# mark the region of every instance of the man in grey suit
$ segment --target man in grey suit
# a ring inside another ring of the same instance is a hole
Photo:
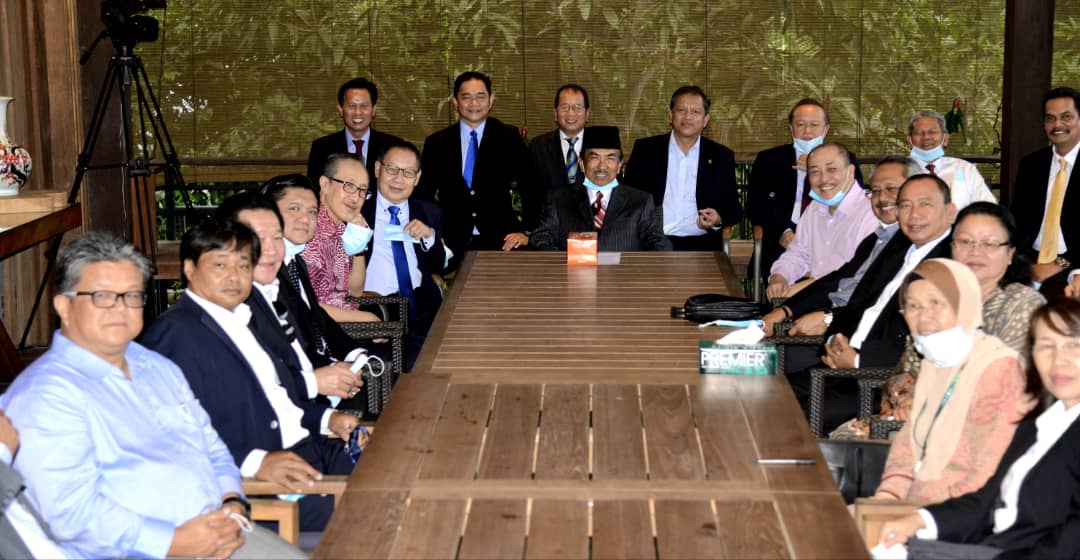
[[[596,231],[598,235],[598,248],[602,251],[672,250],[672,244],[663,233],[658,215],[651,195],[619,182],[617,176],[622,164],[622,152],[618,128],[611,126],[594,126],[585,129],[581,157],[584,168],[584,177],[579,178],[572,187],[555,192],[548,201],[541,223],[530,238],[530,246],[538,249],[566,250],[568,234],[572,232]]]
[[[574,184],[582,174],[580,162],[583,132],[589,118],[589,97],[585,88],[577,84],[565,84],[558,89],[555,96],[553,112],[557,128],[535,138],[529,145],[529,152],[538,175],[538,181],[546,199],[553,193]]]

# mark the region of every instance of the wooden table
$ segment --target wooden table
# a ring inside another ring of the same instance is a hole
[[[314,556],[320,558],[863,558],[868,555],[787,384],[779,377],[700,376],[697,372],[697,344],[705,330],[669,317],[669,308],[692,294],[733,288],[726,260],[709,254],[624,254],[621,265],[582,271],[566,268],[561,254],[478,254],[468,256],[414,372],[402,379]],[[754,458],[816,458],[811,466],[759,466]]]
[[[81,225],[81,207],[77,203],[60,210],[49,212],[10,214],[5,216],[5,226],[14,226],[0,232],[0,261]],[[10,382],[17,373],[23,369],[23,364],[17,353],[16,348],[5,325],[0,320],[0,382]],[[44,309],[49,309],[48,304],[43,304]]]

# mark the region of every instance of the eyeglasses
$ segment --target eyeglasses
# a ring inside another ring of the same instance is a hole
[[[564,113],[581,113],[585,112],[586,108],[583,104],[562,104],[557,107],[559,112]]]
[[[359,192],[362,196],[366,196],[369,190],[366,186],[362,187],[351,182],[328,176],[327,178],[330,180],[341,184],[345,192],[349,194],[354,194]]]
[[[126,308],[143,308],[147,300],[147,295],[145,291],[132,291],[121,293],[105,290],[99,290],[97,291],[72,291],[64,292],[61,294],[69,297],[84,296],[90,296],[93,307],[109,309],[115,307],[118,299],[122,298]]]
[[[702,118],[705,114],[705,111],[703,109],[695,108],[677,107],[673,112],[680,116],[689,116],[694,119]]]
[[[416,178],[418,176],[419,170],[407,168],[401,168],[391,165],[382,165],[382,169],[385,170],[388,175],[393,176],[397,176],[399,173],[404,175],[405,178],[412,179]]]
[[[888,187],[884,189],[869,189],[864,191],[864,193],[867,198],[871,198],[875,196],[879,197],[887,194],[891,197],[894,197],[899,192],[899,187]]]
[[[962,249],[970,251],[977,247],[983,251],[988,252],[998,248],[1010,245],[1010,242],[998,242],[990,240],[985,240],[979,241],[967,238],[954,238],[952,241],[952,246],[957,249]]]

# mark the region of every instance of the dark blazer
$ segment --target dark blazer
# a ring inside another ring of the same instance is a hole
[[[815,280],[811,284],[783,302],[792,312],[795,318],[817,310],[827,310],[833,307],[829,294],[837,290],[841,279],[852,278],[870,255],[878,240],[876,232],[868,235],[857,247],[852,259],[833,272]],[[898,231],[893,236],[903,236],[903,233]],[[878,257],[880,258],[884,252],[884,247]]]
[[[725,146],[702,136],[697,173],[696,202],[698,209],[713,208],[719,213],[724,227],[733,226],[743,217],[736,190],[734,152]],[[652,195],[655,206],[661,209],[666,188],[670,133],[636,140],[625,172],[626,182]]]
[[[826,338],[840,332],[849,338],[854,334],[865,310],[873,306],[886,286],[901,270],[907,250],[911,243],[900,231],[890,242],[854,290],[848,305],[834,310],[834,318],[826,333]],[[860,367],[894,367],[898,362],[905,348],[905,340],[909,332],[906,322],[900,313],[899,302],[899,289],[893,295],[870,330],[860,349]],[[949,258],[951,254],[951,235],[942,240],[925,258]]]
[[[566,179],[566,154],[563,152],[559,130],[555,129],[537,137],[530,142],[528,148],[537,179],[538,195],[543,197],[542,203],[545,203],[551,194],[571,185]],[[579,161],[577,178],[583,177],[583,162]],[[533,217],[533,222],[538,224],[542,216],[538,215]],[[543,204],[534,209],[539,213],[543,211]]]
[[[598,236],[598,249],[604,251],[672,250],[672,244],[664,234],[651,195],[621,183],[613,192],[605,214],[604,225]],[[593,215],[587,191],[580,179],[574,186],[555,192],[547,205],[543,220],[530,238],[530,245],[541,250],[566,250],[568,233],[594,231]]]
[[[1047,186],[1054,152],[1050,146],[1022,157],[1019,164],[1010,205],[1010,209],[1016,218],[1021,240],[1020,247],[1034,260],[1039,253],[1031,247],[1040,231],[1047,201]],[[1080,263],[1080,222],[1068,218],[1080,215],[1080,172],[1075,165],[1070,174],[1062,211],[1061,228],[1069,251],[1062,256],[1075,265]]]
[[[342,129],[317,139],[312,142],[308,157],[307,174],[314,185],[318,185],[318,180],[321,175],[327,158],[334,153],[349,152],[344,129]],[[375,174],[374,164],[391,143],[403,141],[399,137],[372,129],[369,139],[368,156],[365,162],[369,176],[370,192],[374,192],[378,189]]]
[[[785,144],[760,151],[754,160],[749,177],[749,192],[747,196],[747,213],[753,225],[763,227],[761,269],[766,275],[775,261],[784,250],[779,244],[780,236],[788,229],[796,230],[796,226],[790,219],[795,200],[797,173],[793,166],[796,160],[796,154],[793,144]],[[863,180],[856,155],[849,152],[856,171],[856,181],[863,185]],[[804,189],[804,200],[809,198],[809,186]]]
[[[406,248],[414,251],[421,274],[421,285],[413,292],[413,315],[409,322],[409,333],[426,334],[442,301],[442,290],[436,285],[432,275],[443,271],[446,255],[445,248],[439,241],[443,236],[442,214],[438,207],[431,203],[413,197],[408,200],[410,220],[419,220],[434,229],[436,243],[428,251],[424,251],[418,243],[406,243]],[[366,221],[374,227],[377,201],[373,199],[362,207],[361,212]],[[366,261],[370,262],[374,244],[389,242],[376,234],[369,244],[365,252]]]
[[[996,558],[1031,558],[1060,559],[1080,557],[1080,422],[1075,421],[1029,472],[1020,488],[1017,519],[1013,526],[999,534],[993,534],[993,511],[999,504],[1002,482],[1009,469],[1036,441],[1037,432],[1034,419],[1022,422],[1018,427],[994,474],[980,490],[927,507],[937,524],[940,540],[963,543],[978,543],[1007,550]]]
[[[443,232],[445,243],[455,253],[450,268],[456,268],[467,249],[486,250],[500,250],[507,233],[533,230],[535,223],[520,222],[513,208],[512,187],[516,182],[525,218],[534,220],[539,214],[535,207],[542,205],[542,198],[538,197],[528,151],[516,127],[505,124],[490,116],[486,122],[473,174],[473,189],[469,189],[462,176],[462,149],[458,122],[427,137],[424,144],[421,162],[422,176],[413,197],[433,202],[438,201],[444,222]],[[472,234],[474,227],[481,233],[474,238]]]
[[[344,359],[352,350],[363,345],[351,337],[317,304],[318,300],[314,292],[306,265],[303,259],[298,256],[294,257],[299,267],[301,285],[311,306],[307,305],[293,286],[284,265],[280,269],[278,275],[280,289],[278,298],[285,303],[290,315],[294,320],[294,325],[297,338],[315,368],[323,367],[331,363],[331,357],[339,361]],[[329,355],[325,356],[319,354],[316,348],[313,325],[317,325],[328,346]]]
[[[213,425],[239,466],[253,449],[282,450],[278,420],[255,374],[239,349],[211,316],[196,303],[185,295],[172,307],[160,315],[141,335],[140,343],[172,360],[181,368],[193,392],[209,415]],[[293,402],[304,411],[302,425],[315,436],[320,435],[320,423],[326,407],[306,398],[306,390],[297,385],[298,373],[289,369],[272,351],[268,351],[275,364],[279,380]],[[265,346],[265,331],[253,330],[258,340]],[[252,309],[253,322],[257,322],[255,309]],[[275,318],[273,326],[280,329]]]

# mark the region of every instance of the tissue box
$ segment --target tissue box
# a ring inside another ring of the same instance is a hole
[[[700,346],[700,374],[764,375],[775,375],[777,370],[777,350],[774,344],[769,343],[748,345],[728,344],[721,344],[711,341],[701,341]]]
[[[598,240],[597,232],[572,232],[568,234],[567,245],[567,264],[572,266],[576,265],[593,266],[597,266]]]

